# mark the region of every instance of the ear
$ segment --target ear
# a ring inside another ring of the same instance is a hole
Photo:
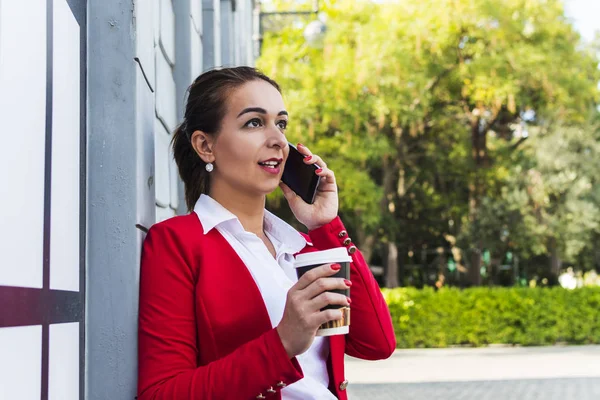
[[[197,130],[192,135],[190,140],[193,148],[200,158],[206,163],[214,162],[215,158],[212,149],[214,144],[214,140],[212,135],[207,134],[203,131]]]

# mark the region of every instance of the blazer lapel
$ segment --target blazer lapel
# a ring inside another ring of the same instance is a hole
[[[211,325],[213,335],[217,349],[218,358],[228,354],[243,344],[258,337],[272,328],[268,313],[259,289],[246,266],[235,251],[216,228],[204,236],[204,242],[201,250],[197,285],[198,297],[202,300],[207,319]]]

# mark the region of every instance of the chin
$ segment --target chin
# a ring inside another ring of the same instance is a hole
[[[270,194],[274,192],[278,189],[279,185],[277,181],[277,184],[266,185],[266,184],[261,186],[263,187],[258,188],[258,191],[265,196]]]

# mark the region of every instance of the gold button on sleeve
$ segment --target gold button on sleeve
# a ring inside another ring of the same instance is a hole
[[[342,391],[346,390],[346,389],[348,385],[348,380],[345,380],[340,384],[339,389]]]

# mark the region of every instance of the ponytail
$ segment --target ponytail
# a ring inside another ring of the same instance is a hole
[[[175,160],[178,167],[180,177],[184,183],[185,193],[185,200],[188,211],[193,211],[195,205],[201,194],[208,194],[210,174],[206,171],[204,161],[201,159],[193,148],[190,141],[189,136],[185,130],[185,122],[175,130],[172,141],[172,146]]]

